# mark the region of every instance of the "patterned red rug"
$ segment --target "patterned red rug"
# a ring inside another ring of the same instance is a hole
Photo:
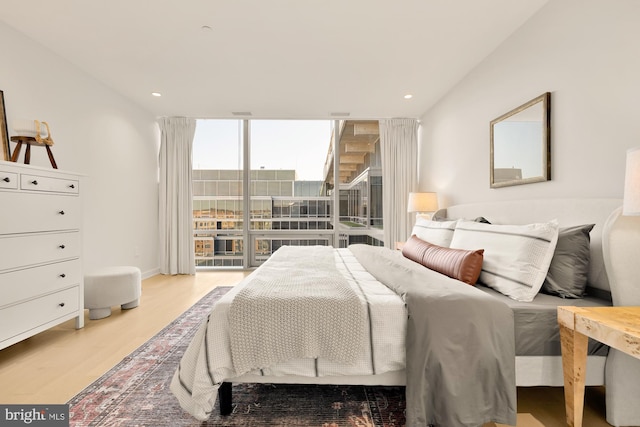
[[[219,287],[210,292],[191,308],[96,381],[69,401],[71,426],[131,426],[166,427],[244,426],[269,427],[297,426],[304,427],[399,427],[405,424],[404,412],[405,406],[404,387],[327,386],[250,384],[237,384],[233,386],[234,411],[230,416],[221,417],[217,407],[209,420],[201,423],[182,410],[168,387],[184,351],[190,342],[197,328],[215,302],[231,288]]]

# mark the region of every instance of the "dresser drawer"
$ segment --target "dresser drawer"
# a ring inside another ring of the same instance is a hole
[[[79,232],[63,232],[59,233],[38,233],[19,235],[0,236],[0,271],[12,270],[35,265],[73,259],[80,257],[80,236]]]
[[[41,295],[50,293],[82,283],[81,282],[81,264],[79,259],[68,261],[31,268],[3,273],[0,273],[0,307],[9,305]]]
[[[14,173],[4,171],[0,169],[0,189],[18,189],[18,175]]]
[[[21,303],[9,306],[0,309],[0,342],[6,340],[35,328],[44,324],[74,313],[79,310],[79,286],[71,288]]]
[[[22,192],[0,192],[0,203],[2,207],[0,211],[0,234],[14,234],[32,232],[77,229],[81,229],[81,201],[79,197],[54,194],[38,194]]]
[[[79,181],[74,179],[57,178],[27,174],[21,174],[20,179],[20,188],[24,190],[44,192],[55,192],[73,194],[79,194]]]

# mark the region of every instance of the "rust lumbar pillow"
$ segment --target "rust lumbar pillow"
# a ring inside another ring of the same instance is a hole
[[[482,268],[484,249],[472,250],[456,249],[448,248],[432,244],[413,235],[407,241],[403,246],[402,253],[405,257],[419,263],[428,268],[471,285],[474,285],[477,281]]]
[[[421,264],[425,253],[427,248],[426,241],[422,240],[415,235],[412,235],[404,244],[402,248],[402,252],[403,256],[417,263]]]

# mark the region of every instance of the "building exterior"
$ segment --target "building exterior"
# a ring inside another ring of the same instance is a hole
[[[382,165],[378,121],[364,121],[348,120],[341,122],[340,135],[337,146],[339,153],[338,173],[339,179],[338,187],[340,196],[339,214],[342,245],[358,243],[364,243],[377,246],[383,246],[383,191]],[[335,159],[333,155],[334,145],[332,141],[325,165],[325,187],[331,189],[335,187],[334,180],[334,165]]]
[[[253,237],[253,258],[259,263],[282,245],[330,245],[333,227],[330,220],[332,202],[330,197],[320,195],[322,181],[297,181],[295,170],[261,170],[250,171],[250,230]],[[243,218],[242,172],[237,170],[193,170],[193,215],[196,261],[197,266],[241,266],[244,249]],[[310,230],[319,234],[315,236],[300,234],[286,235],[282,232],[295,232],[301,230]]]

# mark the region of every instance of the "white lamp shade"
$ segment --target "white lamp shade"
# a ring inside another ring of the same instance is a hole
[[[419,192],[413,193],[409,193],[408,205],[407,212],[434,212],[438,209],[438,205],[437,194],[433,192]]]
[[[636,147],[628,150],[627,153],[626,161],[625,184],[624,189],[623,210],[622,215],[640,215],[640,147]]]

